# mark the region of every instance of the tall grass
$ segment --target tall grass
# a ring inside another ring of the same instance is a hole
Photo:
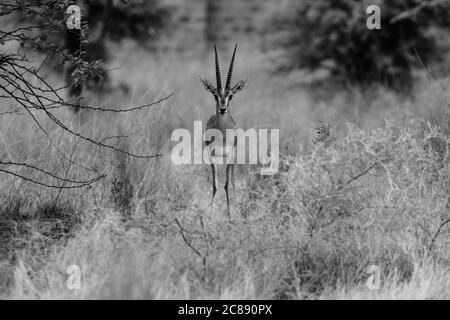
[[[163,153],[160,158],[147,160],[131,158],[89,146],[63,134],[46,122],[50,136],[80,164],[96,168],[108,177],[90,188],[63,192],[42,188],[4,176],[0,185],[2,228],[10,231],[2,234],[0,285],[2,297],[16,299],[86,299],[109,298],[144,299],[329,299],[449,298],[449,220],[448,132],[442,122],[419,114],[428,107],[438,111],[438,103],[430,101],[431,96],[449,104],[444,92],[428,84],[422,85],[416,97],[401,97],[378,88],[370,93],[353,89],[345,93],[337,93],[330,99],[319,98],[306,90],[292,87],[289,79],[272,78],[262,70],[260,57],[245,55],[236,63],[237,77],[249,75],[249,88],[233,100],[233,116],[242,127],[273,127],[281,129],[282,163],[279,174],[271,177],[248,176],[244,167],[237,175],[237,197],[233,206],[231,224],[226,217],[223,192],[219,193],[218,208],[209,208],[210,183],[206,166],[172,166],[170,160],[170,132],[179,127],[191,129],[194,120],[206,120],[214,111],[212,98],[202,90],[197,78],[200,73],[212,78],[212,63],[172,61],[167,64],[121,50],[114,60],[123,69],[112,72],[113,81],[130,85],[130,96],[114,93],[99,101],[106,105],[132,105],[176,91],[172,99],[150,109],[120,116],[88,113],[80,115],[83,133],[139,154]],[[81,176],[87,174],[80,167],[64,167],[55,161],[47,140],[38,136],[22,115],[1,118],[2,153],[46,164],[52,169]],[[81,290],[70,290],[67,286],[67,267],[76,264],[82,269]],[[381,268],[381,289],[371,291],[366,285],[370,264]],[[313,137],[320,119],[330,124],[326,137]]]

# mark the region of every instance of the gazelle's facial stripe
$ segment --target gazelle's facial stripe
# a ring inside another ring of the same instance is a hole
[[[225,114],[228,110],[229,107],[229,103],[232,98],[232,94],[231,90],[223,89],[219,90],[217,90],[215,97],[217,105],[218,112],[221,114]]]

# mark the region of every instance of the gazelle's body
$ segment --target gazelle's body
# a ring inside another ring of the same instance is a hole
[[[222,132],[223,139],[222,146],[222,150],[214,149],[213,156],[216,157],[222,157],[225,163],[228,158],[233,158],[234,156],[236,145],[236,141],[227,141],[226,136],[226,129],[236,129],[236,124],[233,118],[227,113],[223,115],[219,113],[211,117],[208,121],[207,125],[207,129],[216,129]],[[233,189],[235,192],[234,167],[234,163],[226,164],[226,178],[225,189],[227,200],[227,214],[230,219],[230,198],[229,194],[230,188],[230,181],[233,185]],[[214,200],[218,187],[218,166],[215,164],[211,164],[212,170],[212,179],[213,183],[212,196],[212,200],[211,204],[214,205]],[[213,142],[207,142],[207,145],[209,145]]]
[[[230,102],[235,94],[244,88],[247,80],[245,79],[238,82],[235,86],[231,87],[231,81],[237,45],[236,45],[231,62],[225,88],[222,88],[219,62],[216,47],[215,51],[216,71],[217,89],[207,80],[201,77],[201,80],[205,88],[214,96],[216,103],[216,114],[214,115],[208,120],[206,129],[216,129],[220,131],[223,137],[222,150],[215,148],[213,156],[221,156],[225,159],[230,157],[234,158],[234,156],[236,145],[236,140],[234,137],[232,141],[227,141],[226,129],[237,129],[236,123],[230,113]],[[233,185],[233,190],[235,190],[234,175],[234,166],[233,162],[229,163],[226,162],[226,178],[225,189],[227,200],[227,214],[230,219],[230,199],[229,194],[231,182]],[[216,193],[218,189],[218,177],[217,166],[213,161],[211,165],[212,169],[213,180],[212,193],[212,199],[211,203],[213,207]],[[213,142],[211,141],[206,143],[208,146]]]

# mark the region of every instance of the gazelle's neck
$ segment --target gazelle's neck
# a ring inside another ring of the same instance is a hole
[[[224,131],[228,128],[230,120],[230,117],[229,112],[224,113],[226,114],[222,114],[218,111],[216,112],[217,126],[220,131]]]

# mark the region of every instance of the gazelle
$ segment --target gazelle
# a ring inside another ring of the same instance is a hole
[[[221,156],[226,157],[230,156],[230,152],[235,153],[236,145],[236,138],[232,139],[235,141],[226,141],[226,129],[236,129],[236,123],[231,115],[230,102],[235,94],[242,90],[246,86],[247,79],[242,79],[233,86],[231,84],[234,63],[237,46],[236,43],[232,57],[225,87],[222,87],[220,67],[216,46],[214,44],[215,56],[216,80],[216,88],[207,80],[201,77],[201,80],[206,90],[212,94],[216,102],[216,113],[208,120],[206,129],[217,129],[222,133],[223,139],[223,150],[214,149],[215,152],[214,157]],[[230,217],[230,198],[229,191],[231,182],[233,185],[234,195],[235,193],[234,163],[226,163],[226,176],[225,189],[227,201],[227,213],[229,219]],[[214,207],[214,201],[218,186],[218,173],[216,164],[212,161],[211,165],[213,182],[212,189],[212,197],[211,206]],[[205,144],[208,146],[214,141],[209,141]],[[231,146],[231,150],[227,147]]]

